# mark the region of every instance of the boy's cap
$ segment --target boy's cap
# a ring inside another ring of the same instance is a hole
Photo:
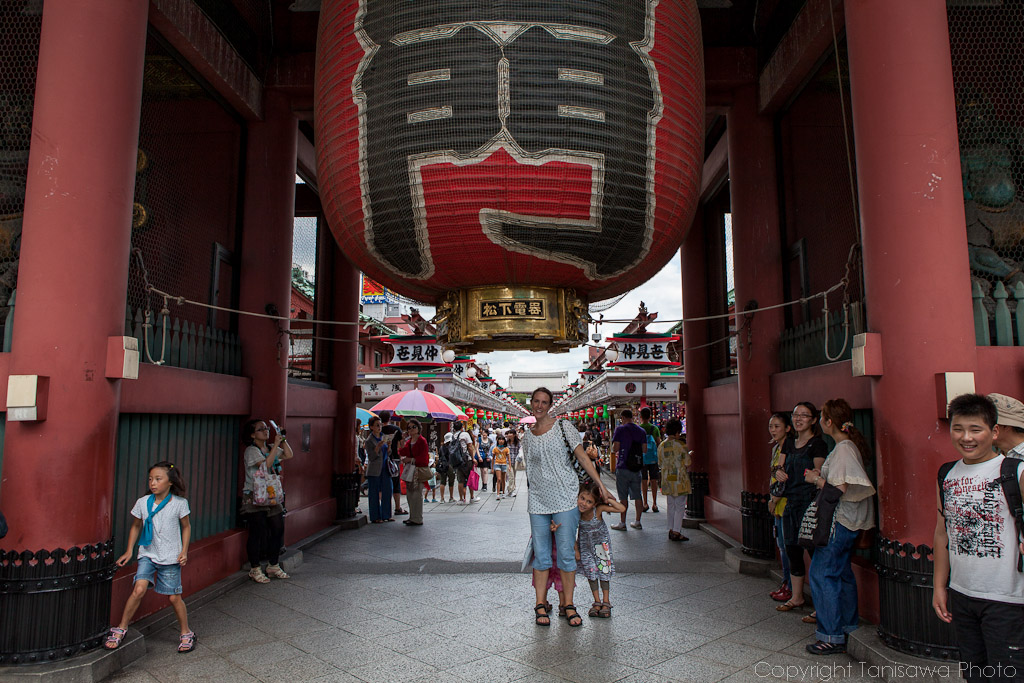
[[[1014,398],[1004,395],[996,393],[988,394],[988,397],[996,405],[998,412],[997,424],[1021,428],[1024,428],[1024,403]]]
[[[454,437],[453,438],[453,433],[449,431],[444,436],[444,443],[448,443],[452,441]]]

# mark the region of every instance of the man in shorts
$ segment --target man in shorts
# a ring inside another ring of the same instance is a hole
[[[461,443],[461,451],[465,462],[462,467],[457,468],[451,463],[450,467],[456,474],[460,498],[459,505],[467,505],[466,495],[471,459],[475,457],[476,449],[474,439],[464,430],[461,422],[456,421],[453,425],[451,434],[452,438],[449,448],[449,456]],[[469,490],[470,497],[468,502],[472,504],[476,500],[473,495],[473,490]]]
[[[655,513],[659,512],[657,501],[658,490],[660,483],[660,472],[657,448],[651,449],[648,441],[648,447],[644,454],[644,464],[641,471],[642,475],[641,487],[643,500],[643,511],[648,511],[648,486],[651,491],[652,497],[650,509]],[[641,422],[639,426],[648,436],[652,436],[656,446],[662,442],[661,430],[651,422],[652,410],[645,405],[640,411]]]
[[[620,415],[620,424],[614,432],[611,453],[617,455],[615,476],[618,498],[628,510],[628,501],[630,497],[634,502],[636,519],[629,526],[635,529],[642,529],[641,521],[642,511],[641,481],[642,475],[640,467],[634,470],[627,467],[627,456],[634,444],[644,452],[647,447],[647,433],[633,422],[633,412],[626,408]],[[620,523],[609,528],[621,531],[626,530],[626,509],[621,514]]]

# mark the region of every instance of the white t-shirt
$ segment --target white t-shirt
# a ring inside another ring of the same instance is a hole
[[[950,588],[970,597],[1012,604],[1024,604],[1024,573],[1016,571],[1018,554],[1015,524],[1001,486],[989,489],[988,484],[1000,477],[1000,469],[1004,456],[1000,455],[985,462],[969,465],[960,460],[952,468],[943,483],[945,516],[950,558]],[[1017,466],[1018,481],[1024,469],[1024,461]]]
[[[156,565],[170,565],[177,564],[177,559],[182,549],[180,519],[191,514],[187,499],[167,493],[172,498],[153,518],[153,543],[147,546],[140,546],[138,556],[150,558]],[[132,516],[145,521],[149,516],[147,504],[150,495],[146,495],[137,500],[131,511]],[[154,511],[160,504],[154,502]]]

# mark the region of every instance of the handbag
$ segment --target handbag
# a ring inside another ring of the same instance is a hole
[[[387,458],[387,462],[389,474],[392,478],[399,476],[400,472],[399,466],[396,461],[390,458]]]
[[[826,482],[815,499],[808,507],[801,521],[797,536],[797,544],[805,548],[812,549],[826,546],[831,536],[835,522],[835,514],[842,491],[836,487]]]
[[[266,468],[266,463],[260,465],[253,478],[252,504],[256,506],[271,506],[283,503],[284,491],[280,476],[275,472]]]
[[[592,479],[575,456],[573,448],[569,444],[564,428],[565,421],[559,421],[559,428],[564,442],[567,449],[567,456],[569,464],[575,473],[581,485],[592,481]]]
[[[468,488],[473,491],[479,490],[480,484],[480,478],[479,474],[475,468],[470,471],[468,476],[467,483]]]
[[[404,481],[409,484],[412,484],[415,478],[416,466],[407,464],[403,466],[400,477],[402,481]]]

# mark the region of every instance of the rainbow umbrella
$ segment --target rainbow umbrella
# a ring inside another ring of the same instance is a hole
[[[387,410],[394,414],[409,417],[429,417],[436,420],[448,421],[469,419],[457,406],[439,395],[418,390],[409,390],[394,394],[382,400],[370,409],[375,412]]]

